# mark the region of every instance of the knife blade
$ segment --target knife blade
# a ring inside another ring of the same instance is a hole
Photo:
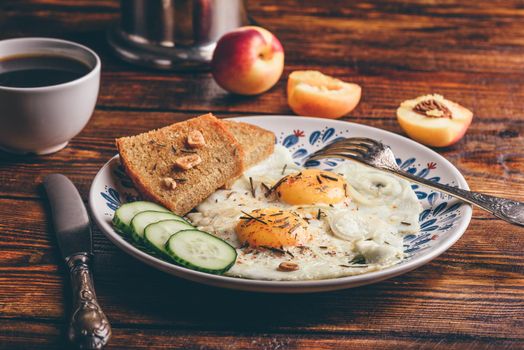
[[[48,176],[44,180],[44,187],[47,194],[51,209],[53,224],[60,250],[64,259],[74,254],[81,253],[92,254],[92,235],[87,211],[80,195],[73,183],[66,177],[60,174],[53,174]]]
[[[69,270],[73,293],[73,301],[74,309],[71,316],[68,335],[71,342],[81,349],[102,349],[107,343],[111,335],[111,327],[96,298],[90,265],[93,253],[92,246],[92,235],[88,213],[78,191],[74,185],[66,176],[59,174],[50,174],[44,180],[44,188],[50,204],[53,224],[61,254]]]

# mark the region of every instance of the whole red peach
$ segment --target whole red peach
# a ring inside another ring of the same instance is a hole
[[[284,52],[280,41],[270,32],[263,28],[254,26],[244,26],[224,35],[218,42],[214,52],[211,64],[213,77],[218,84],[227,91],[244,95],[255,95],[265,92],[275,85],[281,76],[284,68]]]

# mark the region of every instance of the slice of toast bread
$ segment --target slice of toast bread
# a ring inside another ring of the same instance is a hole
[[[116,140],[116,145],[120,155],[121,163],[138,190],[146,199],[151,200],[163,205],[179,215],[184,215],[201,202],[216,190],[242,174],[244,167],[244,152],[242,147],[225,125],[211,114],[207,114],[202,116],[138,135],[129,137],[123,137]],[[181,157],[198,155],[201,160],[200,164],[184,171],[175,165]],[[205,146],[197,148],[188,147],[187,140],[189,133],[196,130],[201,131],[205,141]],[[172,180],[176,181],[176,186],[171,186]]]
[[[275,136],[272,132],[257,126],[247,123],[224,120],[222,121],[231,132],[235,138],[241,145],[244,151],[244,165],[246,169],[260,162],[270,156],[274,152],[275,140]]]

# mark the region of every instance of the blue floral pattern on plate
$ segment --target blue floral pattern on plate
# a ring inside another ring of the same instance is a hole
[[[454,225],[460,218],[459,210],[463,204],[446,195],[423,188],[416,185],[411,185],[424,209],[420,214],[419,220],[421,229],[419,233],[405,236],[404,241],[404,250],[406,258],[401,264],[406,262],[417,253],[428,248],[432,241],[438,241],[440,237],[450,231]],[[320,167],[326,169],[331,169],[341,161],[329,159],[320,161],[313,160],[305,161],[308,155],[324,146],[349,136],[351,130],[345,129],[336,130],[332,127],[326,127],[321,130],[314,130],[308,134],[305,130],[295,129],[292,133],[277,135],[276,143],[284,146],[289,149],[296,164],[308,167]],[[140,198],[121,166],[116,163],[111,170],[117,184],[116,189],[106,186],[105,191],[100,193],[110,211],[115,211],[122,202],[136,201]],[[400,168],[408,172],[435,182],[440,182],[441,178],[433,173],[438,167],[438,163],[432,162],[421,164],[414,156],[405,159],[397,158],[396,161]]]

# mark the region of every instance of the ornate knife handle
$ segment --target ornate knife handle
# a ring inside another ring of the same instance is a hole
[[[411,174],[400,170],[394,169],[388,167],[387,170],[409,180],[409,181],[423,185],[427,187],[432,188],[458,198],[468,203],[476,205],[503,220],[516,225],[524,226],[524,203],[513,200],[487,195],[481,193],[469,191],[455,187],[437,183]]]
[[[89,265],[90,263],[90,255],[83,253],[69,256],[66,261],[70,272],[73,294],[73,312],[71,318],[68,334],[70,341],[77,345],[81,349],[102,349],[108,341],[111,335],[111,328],[108,320],[97,301],[96,297]]]

